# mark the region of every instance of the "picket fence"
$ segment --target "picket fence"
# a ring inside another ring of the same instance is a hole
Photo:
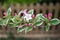
[[[23,9],[34,9],[36,11],[34,12],[35,14],[42,13],[42,14],[46,14],[50,12],[53,14],[53,17],[52,18],[59,18],[60,19],[60,3],[56,3],[57,4],[49,3],[49,5],[47,5],[46,3],[40,4],[39,3],[33,4],[32,2],[30,5],[27,5],[27,4],[21,5],[17,3],[16,5],[12,4],[10,6],[12,8],[12,14],[11,15],[14,16],[15,11],[18,14],[19,11]],[[45,30],[44,24],[41,26],[40,30],[38,30],[38,29],[34,30],[26,34],[23,31],[22,33],[17,33],[17,31],[16,28],[11,28],[8,25],[7,27],[0,27],[0,33],[1,35],[0,35],[0,38],[3,35],[4,38],[4,35],[3,34],[7,34],[10,31],[13,32],[14,34],[17,34],[19,36],[20,35],[20,36],[24,36],[24,37],[45,37],[40,35],[40,36],[38,34],[59,34],[60,33],[60,24],[57,25],[55,26],[51,26],[50,30],[49,30],[49,32],[47,32]],[[3,13],[4,11],[7,11],[8,7],[5,4],[4,5],[0,5],[0,17],[3,18]],[[30,35],[30,34],[37,34],[37,35]],[[44,35],[47,36],[47,35]],[[25,34],[23,35],[23,34]],[[25,36],[24,35],[25,35]],[[30,36],[29,35],[30,35]],[[51,35],[52,36],[52,35]],[[5,36],[6,37],[6,36]],[[17,36],[16,37],[17,37]]]

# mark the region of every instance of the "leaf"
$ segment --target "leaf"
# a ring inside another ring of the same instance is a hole
[[[33,14],[34,10],[35,9],[32,9],[28,11],[28,14]]]
[[[45,27],[46,31],[49,31],[50,27],[51,26],[46,25]]]
[[[10,7],[7,11],[7,14],[10,15],[11,13],[11,9]]]
[[[42,19],[40,20],[46,21],[48,19],[44,17],[43,14],[39,13],[41,14],[37,14],[36,17],[37,18]]]
[[[53,25],[56,25],[60,23],[60,20],[56,18],[53,19],[49,22]]]
[[[21,19],[17,17],[13,17],[11,20],[15,23],[18,23],[20,20]]]
[[[9,23],[10,28],[16,27],[16,24],[12,23]]]
[[[41,21],[39,21],[33,24],[36,26],[39,26],[43,24],[43,22]]]
[[[43,21],[47,23],[50,21],[41,14],[37,14],[36,17],[36,19]]]
[[[18,14],[18,17],[20,17],[22,12],[21,10]]]
[[[11,15],[7,15],[6,18],[9,19],[11,18]]]
[[[25,28],[25,33],[26,33],[33,30],[33,27],[29,26]]]
[[[3,25],[5,25],[5,27],[8,23],[9,19],[4,19],[3,21]]]
[[[22,27],[24,28],[18,28],[17,31],[20,32],[24,31],[26,27]]]

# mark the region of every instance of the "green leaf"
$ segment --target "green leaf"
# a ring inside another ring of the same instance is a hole
[[[10,28],[12,28],[16,27],[16,24],[12,23],[9,23]]]
[[[7,15],[6,18],[9,19],[11,18],[11,15]]]
[[[20,17],[18,21],[18,16],[17,18],[16,16],[11,19],[14,23],[16,23],[20,22]]]
[[[24,28],[18,28],[17,31],[20,32],[24,31],[26,27],[22,27]]]
[[[33,30],[33,27],[29,26],[25,28],[25,33],[26,33]]]
[[[55,18],[50,21],[51,25],[56,25],[60,23],[60,20],[56,18]]]
[[[40,26],[44,23],[41,21],[36,22],[34,25],[36,26]]]
[[[9,19],[4,19],[3,21],[3,25],[5,25],[5,27],[8,23]]]
[[[36,19],[41,20],[47,23],[50,21],[42,15],[44,14],[37,14],[36,17]]]
[[[41,14],[37,14],[36,17],[37,18],[44,21],[48,21],[49,20],[42,15],[44,14],[39,13]]]
[[[21,10],[18,14],[18,17],[20,17],[22,12]]]
[[[49,31],[50,27],[51,26],[46,25],[45,27],[46,31]]]
[[[33,14],[34,10],[35,9],[32,9],[28,11],[29,14]]]
[[[7,14],[10,15],[11,13],[11,9],[10,7],[7,11]]]

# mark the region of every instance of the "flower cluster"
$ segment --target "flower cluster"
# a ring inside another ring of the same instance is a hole
[[[34,9],[27,10],[29,9],[21,10],[17,15],[16,12],[14,17],[12,16],[11,15],[11,9],[10,7],[7,11],[6,13],[6,11],[2,14],[4,14],[3,18],[5,19],[0,18],[0,25],[3,26],[7,26],[8,25],[12,28],[17,27],[17,31],[20,32],[25,31],[25,33],[26,33],[33,30],[35,27],[35,30],[38,26],[39,27],[44,23],[46,23],[45,27],[46,29],[46,31],[48,31],[50,27],[50,26],[59,24],[60,22],[60,20],[56,18],[53,18],[52,20],[52,13],[49,13],[44,15],[40,13],[35,15],[34,13]],[[22,16],[20,15],[23,14]]]

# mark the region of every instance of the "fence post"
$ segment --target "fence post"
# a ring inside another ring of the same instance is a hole
[[[36,4],[35,8],[36,14],[40,13],[41,4],[40,6],[40,4]]]
[[[22,9],[25,10],[23,9],[28,9],[28,8],[27,4],[23,4]]]
[[[47,6],[46,2],[45,4],[44,2],[42,6],[42,11],[43,15],[46,14]],[[44,33],[45,26],[45,22],[41,27],[42,27],[41,31]]]
[[[54,7],[55,11],[54,18],[58,18],[58,14],[59,8],[59,3],[56,3],[55,8]],[[52,29],[55,33],[56,31],[56,27],[59,27],[57,26],[53,26]]]
[[[18,14],[21,8],[20,4],[18,2],[15,7],[15,9],[17,13]]]
[[[53,12],[54,7],[53,3],[49,3],[48,9],[49,13],[52,13],[52,14],[53,16],[53,13],[51,12]],[[52,32],[52,28],[54,29],[56,29],[52,27],[54,26],[51,26],[51,30]]]
[[[2,18],[3,17],[2,12],[2,5],[0,3],[0,17]]]

